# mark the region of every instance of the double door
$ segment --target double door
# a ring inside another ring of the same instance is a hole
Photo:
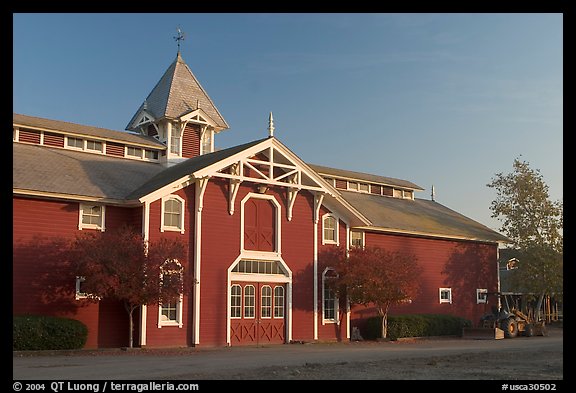
[[[284,283],[246,282],[233,282],[230,289],[230,333],[231,345],[254,345],[272,343],[284,343],[285,339],[286,289]]]

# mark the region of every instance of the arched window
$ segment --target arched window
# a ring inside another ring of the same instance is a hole
[[[322,244],[334,244],[339,245],[338,226],[338,218],[334,215],[329,213],[324,215],[322,221],[323,235],[322,240]]]
[[[158,327],[167,326],[177,326],[181,328],[183,326],[182,307],[183,296],[181,294],[179,298],[167,301],[162,301],[159,305],[159,316]],[[178,286],[182,289],[183,283],[183,268],[179,261],[175,259],[170,259],[165,261],[161,268],[161,276],[160,285]]]
[[[178,231],[184,234],[184,199],[176,195],[170,195],[162,199],[161,228],[161,232],[168,231]]]
[[[334,291],[330,284],[330,280],[334,280],[337,276],[336,272],[330,268],[326,268],[322,275],[322,302],[323,316],[322,323],[336,323],[339,317],[338,314],[338,300]]]

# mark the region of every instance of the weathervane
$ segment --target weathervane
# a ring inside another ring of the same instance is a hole
[[[185,39],[185,35],[181,30],[179,26],[177,29],[177,35],[172,38],[177,42],[178,48],[178,52],[180,52],[180,41],[186,40]]]

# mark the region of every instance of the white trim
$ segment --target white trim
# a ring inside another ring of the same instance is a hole
[[[40,131],[40,134],[39,145],[44,145],[44,131]]]
[[[150,216],[150,203],[145,201],[142,207],[143,208],[142,221],[142,230],[143,240],[148,243],[150,228],[149,230]]]
[[[185,200],[179,196],[174,194],[170,194],[161,198],[161,217],[160,232],[169,231],[175,231],[184,234],[185,230]],[[165,202],[169,201],[174,199],[180,202],[181,207],[180,212],[180,228],[171,226],[164,225]]]
[[[158,323],[157,327],[159,328],[171,326],[176,326],[182,329],[183,325],[183,317],[182,319],[183,313],[182,311],[183,307],[183,295],[181,294],[179,298],[176,302],[176,321],[169,320],[164,322],[162,319],[162,302],[158,303]]]
[[[322,245],[329,244],[334,244],[338,246],[339,246],[339,218],[336,214],[332,213],[325,213],[322,217]],[[325,220],[328,218],[333,218],[335,221],[334,235],[335,239],[333,240],[329,240],[325,238]]]
[[[195,183],[195,218],[194,255],[194,271],[193,275],[194,279],[193,286],[193,322],[194,326],[192,336],[192,340],[195,346],[199,344],[200,334],[200,293],[201,253],[202,218],[202,212],[203,196],[208,184],[209,180],[207,177],[199,180]]]
[[[147,305],[143,304],[141,307],[140,320],[140,346],[143,346],[142,347],[146,345],[147,327]]]
[[[450,288],[439,288],[439,303],[441,304],[445,304],[447,303],[452,304],[452,289]],[[448,294],[448,299],[442,299],[442,294],[443,292],[447,292]]]
[[[487,292],[488,292],[486,288],[481,288],[483,289],[476,289],[476,303],[479,304],[486,304],[487,302]],[[485,295],[481,298],[480,298],[479,294],[481,294]]]
[[[20,131],[19,127],[13,127],[14,132],[13,133],[13,141],[14,141],[18,142],[19,140],[19,129]]]
[[[324,193],[318,193],[314,192],[314,210],[313,221],[314,225],[313,242],[313,305],[314,303],[313,310],[314,319],[313,330],[313,336],[314,340],[318,340],[318,270],[318,247],[319,213],[322,202],[324,197]]]
[[[241,200],[241,204],[240,247],[240,253],[243,255],[251,255],[247,258],[259,259],[257,258],[264,259],[277,257],[281,255],[281,206],[273,195],[262,194],[250,192]],[[275,207],[275,226],[274,235],[275,239],[274,251],[270,252],[264,251],[246,250],[244,246],[244,207],[246,202],[251,198],[267,200],[271,201]]]
[[[334,319],[325,319],[325,288],[326,272],[331,271],[336,272],[333,268],[327,266],[322,273],[322,325],[331,324],[339,324],[339,300],[335,293],[334,296]]]
[[[92,229],[99,230],[103,232],[105,231],[105,219],[106,205],[96,204],[79,203],[79,217],[78,228],[79,230],[88,229]],[[100,219],[101,223],[100,225],[94,224],[84,224],[82,218],[83,220],[83,215],[85,207],[92,207],[95,206],[99,206],[101,209]]]

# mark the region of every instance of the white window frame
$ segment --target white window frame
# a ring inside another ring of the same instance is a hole
[[[103,232],[105,231],[105,217],[106,205],[93,204],[81,203],[79,205],[79,221],[78,228],[79,230],[88,229],[94,229],[99,230]],[[83,217],[85,209],[93,207],[94,206],[99,206],[101,209],[101,225],[93,224],[87,224],[83,223]]]
[[[321,287],[322,293],[322,325],[329,324],[334,324],[334,323],[338,324],[339,320],[339,300],[335,293],[334,296],[334,319],[325,318],[325,286],[326,276],[328,272],[335,272],[334,268],[327,267],[329,268],[325,268],[322,274],[322,289]]]
[[[352,234],[355,233],[359,233],[361,236],[361,248],[364,248],[365,246],[365,232],[363,231],[354,230],[350,230],[350,247],[355,247],[352,243]]]
[[[328,244],[334,244],[338,246],[339,246],[339,217],[332,213],[327,213],[322,216],[322,243],[323,245]],[[325,220],[328,218],[333,218],[335,221],[335,238],[334,240],[328,239],[325,238]]]
[[[185,225],[184,227],[185,219],[185,200],[179,196],[174,194],[171,194],[161,198],[161,225],[160,232],[171,231],[180,232],[181,234],[185,234]],[[180,228],[172,226],[165,225],[164,220],[165,206],[165,202],[169,200],[175,200],[179,201],[181,205],[180,224]]]
[[[452,289],[450,288],[439,288],[439,303],[442,304],[446,303],[451,304],[452,304],[453,299],[452,298]],[[443,299],[442,297],[442,293],[444,292],[448,293],[448,299]]]
[[[358,192],[365,193],[370,193],[370,183],[358,182]],[[361,187],[363,185],[367,186],[367,190],[362,190]]]
[[[162,307],[161,301],[158,305],[158,328],[169,326],[176,326],[182,329],[183,325],[183,309],[182,305],[183,303],[183,295],[181,294],[179,298],[176,302],[176,320],[163,320]]]
[[[347,181],[347,190],[352,191],[359,191],[359,182],[357,181]]]
[[[243,311],[243,289],[241,285],[239,284],[232,284],[230,287],[230,318],[233,319],[242,319]],[[234,306],[232,303],[232,297],[233,293],[232,288],[236,288],[235,287],[239,288],[239,295],[240,303],[238,306]],[[240,307],[239,308],[239,316],[232,316],[232,307]]]
[[[255,319],[256,317],[256,286],[251,284],[247,284],[249,285],[244,285],[242,292],[242,318],[247,319]],[[247,306],[246,301],[246,289],[250,287],[253,291],[251,295],[248,296],[251,296],[253,300],[253,304]],[[252,316],[246,316],[246,310],[249,306],[252,310]]]
[[[286,292],[283,285],[276,285],[273,289],[273,312],[272,314],[273,318],[280,319],[284,319],[285,317],[285,292]],[[282,304],[280,307],[277,303],[277,298],[281,298],[276,294],[277,289],[280,289],[282,293],[281,294]],[[281,315],[278,315],[277,310],[281,310]]]
[[[481,288],[483,289],[476,289],[476,300],[477,304],[486,304],[487,302],[487,292],[488,292],[486,288]]]
[[[88,298],[88,294],[82,291],[81,287],[82,282],[85,282],[86,280],[84,276],[76,276],[75,289],[75,299],[77,300],[84,299]]]
[[[124,151],[124,156],[125,158],[134,159],[143,159],[144,157],[144,148],[138,146],[126,145],[125,144]],[[128,154],[128,149],[139,149],[140,151],[140,155],[134,155]]]
[[[84,142],[84,150],[93,153],[100,154],[104,154],[105,148],[105,143],[102,141],[91,139],[85,139]],[[101,147],[101,149],[99,150],[88,148],[88,144],[89,142],[98,143],[100,143]]]
[[[85,148],[86,142],[85,144],[85,139],[77,137],[69,136],[65,136],[64,147],[68,149],[80,151],[83,151]],[[68,145],[69,139],[74,139],[82,141],[82,147],[72,146]]]
[[[274,293],[273,288],[271,285],[265,284],[267,285],[262,285],[260,288],[260,319],[272,319],[272,318],[274,314]],[[267,305],[264,304],[264,293],[263,293],[265,288],[269,289],[270,293],[269,298],[269,304]],[[264,308],[268,308],[269,315],[268,316],[264,316]]]

